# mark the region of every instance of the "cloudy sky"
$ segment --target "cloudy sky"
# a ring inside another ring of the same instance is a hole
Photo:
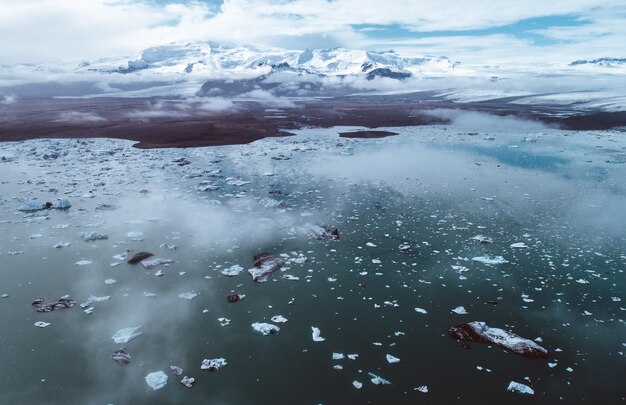
[[[298,0],[45,0],[0,0],[0,64],[67,61],[109,56],[134,55],[146,47],[174,42],[212,40],[226,43],[263,45],[298,49],[340,46],[361,49],[393,49],[415,54],[446,55],[458,60],[488,64],[516,61],[569,60],[605,56],[626,57],[626,0]]]

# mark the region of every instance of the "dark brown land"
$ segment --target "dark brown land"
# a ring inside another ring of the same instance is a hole
[[[390,136],[398,135],[398,133],[389,131],[373,130],[365,130],[363,131],[341,132],[340,131],[339,136],[345,138],[382,138]]]
[[[82,99],[31,99],[0,107],[0,141],[12,141],[43,138],[116,138],[136,141],[137,148],[192,147],[249,143],[266,137],[291,135],[289,131],[307,127],[360,126],[370,128],[413,126],[449,123],[445,120],[428,114],[434,109],[461,109],[539,121],[555,127],[577,130],[605,129],[626,125],[626,113],[590,112],[573,116],[563,116],[563,112],[556,107],[520,106],[496,102],[463,104],[429,98],[423,95],[377,96],[303,100],[290,107],[268,112],[266,106],[251,102],[237,102],[235,108],[218,113],[204,111],[193,104],[180,108],[184,100],[172,99],[104,98]],[[393,133],[378,131],[361,131],[345,134],[341,136],[376,137]],[[141,118],[137,113],[148,112],[153,116]],[[90,114],[98,119],[85,118],[84,114]],[[71,115],[63,117],[63,112]]]

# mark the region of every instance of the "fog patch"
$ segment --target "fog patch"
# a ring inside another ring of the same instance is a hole
[[[281,96],[277,96],[268,91],[257,89],[241,95],[239,97],[248,101],[252,101],[257,102],[261,104],[281,108],[294,108],[297,106],[293,101],[286,97]]]
[[[429,115],[441,119],[448,120],[454,125],[465,128],[483,131],[486,129],[493,130],[501,129],[516,131],[531,131],[544,130],[550,128],[538,121],[533,121],[511,116],[498,116],[480,112],[450,109],[436,109],[426,112]]]
[[[15,104],[17,101],[17,96],[15,95],[1,95],[0,93],[0,104],[3,105],[8,105]]]
[[[71,111],[60,113],[57,119],[52,122],[57,122],[79,124],[91,123],[102,122],[107,121],[107,119],[94,113],[88,112],[82,112]]]

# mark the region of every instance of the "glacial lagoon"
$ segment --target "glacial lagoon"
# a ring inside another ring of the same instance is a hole
[[[1,346],[0,403],[119,404],[222,403],[226,404],[501,403],[617,403],[625,400],[626,304],[626,139],[620,130],[577,132],[521,126],[477,130],[453,125],[392,128],[400,135],[378,139],[342,139],[337,134],[361,128],[304,129],[289,137],[264,139],[247,145],[202,148],[138,150],[128,141],[104,139],[51,139],[0,144],[0,297]],[[549,351],[549,359],[527,358],[494,345],[475,343],[463,347],[446,333],[451,326],[478,320],[536,342]],[[280,257],[285,264],[263,284],[252,281],[253,256],[264,252]],[[77,301],[73,307],[46,313],[36,312],[31,304],[39,297],[51,302],[65,296]],[[53,202],[67,198],[71,208],[18,211],[27,201]],[[153,267],[125,262],[141,250],[155,254],[151,259],[166,259]],[[531,387],[533,396],[506,391],[511,381]],[[127,366],[112,360],[112,354],[123,347],[131,357]],[[224,365],[213,371],[201,368],[204,359],[224,359]],[[276,325],[266,336],[252,327],[252,323]],[[339,240],[314,233],[325,228],[339,231]],[[128,342],[116,343],[111,337],[125,329]],[[105,234],[107,239],[85,240],[80,234]],[[195,379],[191,389],[180,383],[184,376]],[[487,264],[479,259],[500,257],[501,264]],[[246,295],[236,303],[226,300],[232,294]],[[170,366],[182,368],[182,375],[171,373]],[[479,234],[493,242],[481,244]]]

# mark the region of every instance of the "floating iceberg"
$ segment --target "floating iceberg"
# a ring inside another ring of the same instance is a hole
[[[275,333],[280,331],[279,327],[275,325],[267,323],[258,323],[258,322],[251,325],[254,330],[263,334],[263,335],[267,335]]]
[[[536,357],[545,358],[549,357],[548,351],[531,340],[523,338],[510,332],[501,329],[488,327],[485,322],[479,322],[476,321],[451,327],[447,333],[454,339],[465,341],[481,343],[492,343],[521,355],[532,357]]]
[[[476,257],[473,257],[472,260],[475,261],[483,263],[483,264],[492,265],[502,264],[509,263],[509,261],[505,259],[501,256],[480,256]]]
[[[234,265],[230,267],[222,270],[221,272],[223,275],[231,277],[239,275],[244,269],[242,266],[236,265]]]
[[[66,199],[59,199],[53,203],[49,202],[41,202],[34,200],[30,200],[26,201],[23,205],[17,208],[18,211],[27,212],[37,211],[47,209],[68,209],[71,207],[71,203]]]
[[[141,325],[136,327],[132,327],[124,328],[118,331],[111,337],[114,341],[114,342],[119,344],[122,343],[126,343],[142,334],[139,330],[141,329]]]
[[[156,372],[152,372],[148,374],[145,378],[146,383],[154,390],[158,390],[163,388],[167,384],[168,376],[162,371],[158,371]]]
[[[391,382],[373,373],[370,372],[368,373],[371,379],[371,382],[375,384],[376,385],[389,385],[392,383]]]
[[[315,327],[311,327],[312,331],[312,337],[313,341],[318,342],[325,341],[325,338],[321,337],[321,332],[319,328]]]
[[[126,348],[122,348],[113,352],[111,356],[113,360],[119,364],[124,366],[130,363],[132,358],[132,357],[128,352]]]
[[[85,241],[105,240],[109,238],[106,234],[102,234],[95,231],[90,231],[92,232],[81,232],[81,238]]]
[[[261,253],[253,257],[254,264],[254,268],[247,270],[252,276],[254,281],[259,283],[267,281],[271,273],[280,269],[284,265],[284,261],[278,257],[268,253]]]
[[[533,395],[534,394],[534,390],[528,386],[523,384],[512,381],[511,380],[507,388],[507,391],[512,392],[516,392],[516,393]]]
[[[173,262],[173,260],[169,259],[159,258],[155,258],[153,259],[145,260],[141,261],[141,265],[145,268],[147,269],[151,269],[157,266],[164,264],[168,264]]]
[[[215,359],[205,359],[202,361],[201,368],[203,370],[215,371],[222,367],[223,367],[228,364],[224,358],[217,358]]]

